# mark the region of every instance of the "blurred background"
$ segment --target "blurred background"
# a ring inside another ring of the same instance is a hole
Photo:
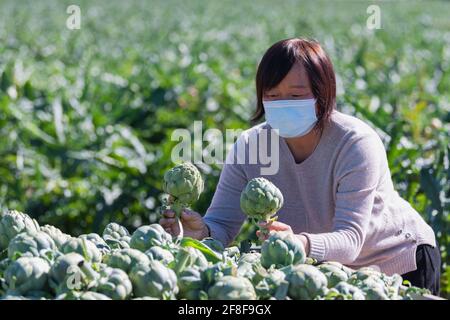
[[[247,129],[256,101],[254,79],[258,63],[267,48],[280,39],[291,37],[311,37],[320,41],[334,63],[338,81],[338,109],[363,119],[376,128],[386,147],[393,180],[399,193],[417,209],[436,232],[443,257],[443,296],[450,290],[449,244],[449,221],[450,43],[450,3],[446,1],[243,1],[162,0],[142,1],[39,1],[1,0],[0,9],[0,209],[10,208],[27,212],[42,224],[49,223],[75,235],[90,232],[100,232],[109,221],[121,223],[131,229],[157,220],[156,212],[161,200],[163,173],[171,167],[172,131],[178,128],[191,129],[195,120],[203,120],[203,129]],[[220,166],[202,165],[201,169],[206,181],[206,190],[194,209],[203,214],[210,203],[220,172]],[[66,27],[67,7],[75,3],[81,8],[81,29],[72,31]],[[373,3],[381,8],[381,29],[370,30],[365,26],[369,15],[366,10]]]

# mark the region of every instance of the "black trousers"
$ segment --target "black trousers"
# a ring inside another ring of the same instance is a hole
[[[410,281],[412,285],[423,288],[429,289],[433,295],[439,295],[440,289],[440,278],[441,258],[440,254],[439,245],[433,248],[432,246],[424,244],[417,247],[416,255],[417,269],[402,275],[403,279]]]

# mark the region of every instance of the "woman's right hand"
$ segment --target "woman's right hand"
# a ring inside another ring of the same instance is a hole
[[[184,232],[184,237],[189,237],[200,240],[204,238],[208,237],[208,229],[202,217],[199,213],[190,210],[184,209],[181,215],[181,222],[183,226]],[[159,222],[162,227],[169,233],[173,236],[177,236],[180,234],[180,230],[178,222],[174,211],[168,210],[163,212],[163,218],[161,218]]]

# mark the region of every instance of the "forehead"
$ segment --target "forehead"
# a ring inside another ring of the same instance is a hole
[[[308,75],[305,68],[304,67],[300,62],[295,62],[289,71],[283,79],[276,87],[288,88],[293,86],[297,86],[309,88],[310,86]]]

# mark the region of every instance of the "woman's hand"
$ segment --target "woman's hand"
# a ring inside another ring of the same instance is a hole
[[[184,237],[189,237],[200,240],[208,236],[208,229],[202,217],[199,213],[189,210],[185,209],[181,215],[181,222],[183,226],[184,232]],[[173,236],[178,236],[180,233],[180,229],[177,221],[176,220],[175,212],[171,210],[166,210],[168,211],[163,212],[163,218],[161,218],[159,222],[162,227],[169,233]]]
[[[259,226],[267,229],[269,234],[272,230],[273,231],[279,231],[288,232],[293,234],[292,228],[288,225],[278,221],[273,221],[268,223],[264,222],[259,222]],[[303,244],[306,254],[309,255],[309,241],[307,237],[305,235],[299,234],[300,235],[296,235],[300,240]],[[256,231],[258,238],[262,241],[266,240],[269,236],[269,235],[270,234],[263,235],[260,230]]]

